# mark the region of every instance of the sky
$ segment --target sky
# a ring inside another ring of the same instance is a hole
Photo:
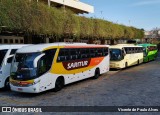
[[[88,4],[94,6],[94,13],[84,14],[85,16],[90,17],[98,18],[110,21],[115,23],[122,24],[128,26],[132,26],[141,29],[143,28],[144,29],[147,31],[152,30],[152,29],[157,27],[160,28],[160,0],[80,0],[80,1]]]

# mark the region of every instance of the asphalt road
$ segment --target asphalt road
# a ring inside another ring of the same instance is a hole
[[[160,57],[154,61],[152,61],[148,63],[145,63],[122,70],[115,71],[111,71],[103,75],[99,78],[95,80],[91,79],[84,80],[70,85],[68,85],[62,90],[58,92],[47,91],[43,93],[39,94],[28,94],[20,93],[9,91],[0,90],[0,102],[1,106],[141,106],[159,106],[160,104],[160,97],[159,99],[160,93]]]

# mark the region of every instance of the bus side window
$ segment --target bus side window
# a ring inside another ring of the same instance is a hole
[[[16,54],[14,53],[18,50],[17,49],[13,49],[10,51],[10,55]],[[7,59],[7,63],[11,63],[13,58],[13,57],[14,56],[10,57]]]
[[[10,57],[7,59],[7,63],[11,63],[13,58],[13,57],[14,56]]]
[[[135,48],[133,46],[131,49],[131,53],[135,53]]]
[[[123,57],[127,54],[126,53],[124,49],[123,47],[122,50],[122,55]]]
[[[90,51],[90,57],[95,57],[95,55],[94,48],[91,48]]]
[[[90,51],[88,47],[86,50],[87,59],[88,58],[90,58]]]
[[[10,53],[10,55],[15,54],[17,50],[18,49],[12,49]]]
[[[141,47],[141,52],[143,52],[143,47]]]
[[[80,49],[80,58],[82,59],[87,58],[86,49]]]
[[[128,53],[128,49],[125,47],[124,49],[126,53],[127,55]]]
[[[70,58],[71,60],[75,60],[78,59],[78,51],[75,49],[70,49]]]
[[[131,48],[131,53],[135,53],[134,47]]]
[[[55,56],[56,49],[52,49],[44,51],[45,55],[41,57],[41,58],[38,63],[39,64],[38,69],[38,74],[41,75],[45,73],[51,68],[54,56]]]
[[[57,62],[61,62],[65,61],[70,60],[69,49],[60,49],[58,56]]]
[[[128,54],[131,54],[131,48],[128,48]]]
[[[142,48],[141,47],[137,48],[139,49],[138,52],[139,53],[143,52],[142,51]]]
[[[98,56],[102,56],[103,54],[103,49],[102,48],[98,48],[97,51],[98,51],[97,54]]]
[[[103,56],[107,56],[108,54],[108,48],[103,48]]]
[[[94,49],[95,55],[95,57],[98,57],[98,49],[96,48]]]
[[[138,50],[138,48],[135,48],[135,53],[139,53]]]

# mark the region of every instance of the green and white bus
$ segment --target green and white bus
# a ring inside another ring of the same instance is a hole
[[[138,46],[142,46],[143,48],[144,53],[144,57],[143,61],[146,62],[153,60],[157,57],[158,51],[157,45],[155,44],[138,44]]]

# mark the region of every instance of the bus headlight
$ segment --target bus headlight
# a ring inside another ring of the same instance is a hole
[[[40,82],[40,80],[36,80],[31,84],[34,85]]]

